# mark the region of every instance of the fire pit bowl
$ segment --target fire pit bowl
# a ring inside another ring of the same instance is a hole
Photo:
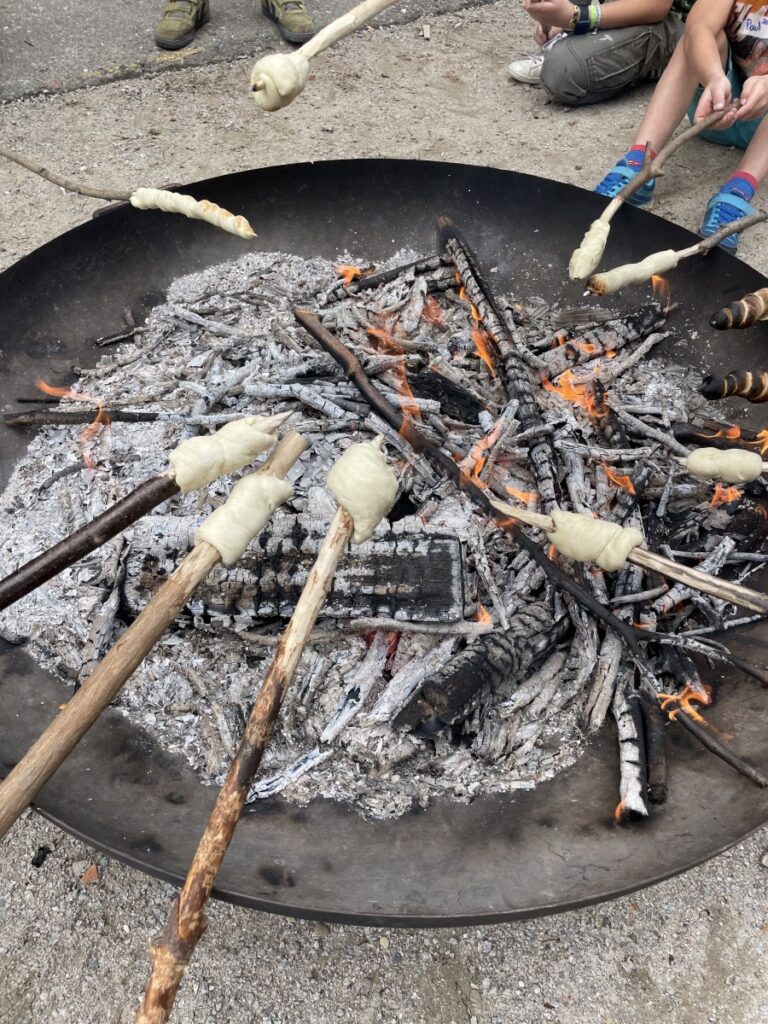
[[[617,828],[611,814],[617,799],[616,746],[612,723],[603,729],[573,766],[532,791],[478,798],[470,805],[441,801],[393,820],[366,822],[350,808],[321,799],[301,808],[275,797],[248,808],[217,881],[217,896],[247,906],[296,916],[369,924],[437,926],[487,923],[560,911],[617,896],[676,874],[728,848],[768,820],[768,792],[760,790],[691,743],[683,729],[670,729],[671,800],[644,822]],[[435,219],[444,212],[462,226],[500,290],[578,305],[581,291],[566,278],[567,258],[604,201],[572,186],[511,172],[441,163],[368,160],[268,168],[185,186],[183,190],[215,201],[251,219],[260,249],[332,258],[344,250],[375,261],[405,246],[427,253],[434,251]],[[93,365],[101,352],[85,339],[118,331],[127,305],[138,319],[160,301],[174,278],[240,255],[247,243],[189,221],[119,206],[47,244],[0,275],[0,302],[5,330],[0,398],[6,411],[40,374],[55,386],[71,382],[73,365]],[[40,794],[38,810],[68,831],[136,868],[181,883],[215,796],[181,759],[167,754],[144,732],[112,711],[104,716]],[[746,364],[752,334],[714,332],[707,324],[712,310],[768,282],[742,262],[719,252],[683,264],[671,277],[672,297],[681,304],[667,356],[694,369]],[[0,645],[0,770],[7,772],[48,723],[68,692],[18,647]],[[728,674],[707,717],[734,738],[739,752],[765,770],[768,692],[743,675]],[[604,265],[637,260],[653,250],[688,246],[691,234],[647,213],[626,208],[616,220]],[[3,486],[32,433],[1,430],[0,482]],[[736,652],[760,663],[768,632],[755,626]],[[638,293],[611,302],[627,309],[639,299]]]

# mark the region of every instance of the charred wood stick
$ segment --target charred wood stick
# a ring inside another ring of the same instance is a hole
[[[719,400],[734,396],[741,397],[752,403],[762,403],[768,401],[768,371],[747,371],[733,370],[723,376],[712,374],[706,376],[699,390],[702,396],[711,400]]]
[[[738,300],[721,309],[711,316],[710,325],[719,330],[734,328],[746,328],[768,317],[768,288],[762,288],[753,293],[748,293]]]
[[[684,444],[702,447],[714,447],[724,450],[736,448],[752,451],[762,451],[768,443],[768,434],[764,437],[753,431],[733,424],[719,423],[715,421],[707,421],[701,425],[687,422],[674,422],[670,428],[676,440]]]
[[[594,274],[587,279],[586,288],[593,294],[603,295],[615,293],[624,287],[643,283],[650,280],[652,276],[662,274],[677,267],[681,261],[692,256],[703,255],[718,245],[731,234],[744,232],[755,225],[768,219],[768,212],[759,211],[734,221],[695,244],[680,250],[663,250],[649,255],[639,262],[622,265],[600,274]]]
[[[454,460],[434,444],[414,425],[413,421],[393,406],[380,394],[367,376],[358,357],[323,326],[315,315],[306,310],[294,309],[296,319],[320,345],[327,352],[337,361],[376,413],[405,438],[441,472],[469,497],[486,516],[494,517],[501,528],[541,568],[552,583],[569,593],[584,607],[621,636],[637,659],[645,659],[638,640],[644,639],[642,632],[619,619],[549,558],[537,543],[529,538],[515,523],[516,508],[493,501],[484,489],[478,486],[468,474],[462,472]]]
[[[646,689],[641,689],[638,694],[643,718],[643,730],[645,739],[647,771],[648,799],[651,804],[658,805],[666,803],[668,792],[668,769],[666,735],[666,719],[656,699]]]
[[[593,222],[579,246],[572,255],[569,267],[569,275],[572,280],[585,280],[597,267],[605,249],[610,231],[610,222],[623,203],[649,180],[662,175],[665,162],[685,143],[719,121],[727,111],[717,111],[687,129],[669,141],[652,160],[649,147],[647,144],[643,166],[639,173],[627,183],[617,195],[610,201],[597,220]]]
[[[168,1020],[177,991],[193,952],[208,925],[204,912],[220,867],[233,836],[251,784],[276,723],[283,697],[292,679],[324,601],[338,563],[352,535],[354,524],[348,512],[338,508],[299,602],[284,633],[253,707],[242,739],[194,856],[181,892],[174,900],[166,928],[151,944],[152,971],[135,1024],[160,1024]]]
[[[372,274],[363,275],[354,279],[348,285],[341,282],[335,284],[326,295],[326,302],[335,301],[345,295],[354,295],[365,290],[370,290],[391,282],[410,273],[417,274],[422,274],[437,270],[442,266],[450,265],[450,261],[444,257],[437,254]]]
[[[643,732],[643,721],[638,696],[634,688],[634,668],[630,665],[622,670],[614,695],[612,707],[617,726],[619,745],[620,787],[620,801],[616,813],[617,821],[646,817],[649,813],[647,801],[647,769],[645,739]]]
[[[147,480],[95,519],[0,580],[0,610],[9,606],[102,545],[172,496],[180,491],[174,470],[170,469],[165,473]],[[287,417],[284,413],[263,420],[264,431],[273,432]]]
[[[609,352],[615,352],[651,334],[664,323],[665,318],[659,302],[652,302],[622,317],[618,317],[582,334],[578,338],[567,341],[562,345],[546,354],[542,359],[545,365],[544,374],[545,378],[555,378],[568,369],[605,355]]]
[[[683,709],[669,711],[669,719],[678,722],[706,748],[742,775],[761,788],[768,788],[768,777],[764,773],[747,762],[718,740],[700,723],[693,718]]]
[[[35,409],[18,413],[5,414],[2,421],[7,427],[54,426],[91,423],[96,415],[100,414],[102,422],[127,422],[131,423],[156,421],[161,416],[155,411],[102,408],[80,410],[50,409]]]
[[[222,557],[218,548],[202,540],[183,560],[161,589],[115,644],[80,688],[0,785],[0,838],[4,835],[115,697],[126,682],[157,642],[202,581]],[[259,471],[283,477],[306,447],[306,440],[296,433],[287,436]]]

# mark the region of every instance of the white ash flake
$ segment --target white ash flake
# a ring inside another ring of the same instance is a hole
[[[109,352],[80,377],[75,390],[97,395],[109,406],[156,411],[163,417],[151,423],[116,423],[88,445],[97,468],[84,469],[74,427],[41,428],[0,499],[0,575],[4,575],[95,516],[143,480],[167,468],[167,453],[186,436],[238,415],[296,410],[286,427],[307,433],[313,446],[289,475],[296,496],[278,516],[302,516],[309,533],[321,536],[334,508],[322,486],[329,467],[351,441],[369,440],[379,428],[351,385],[342,380],[334,363],[303,335],[290,312],[297,300],[311,305],[338,281],[331,263],[263,252],[177,280],[170,289],[167,303],[154,310],[140,339]],[[421,668],[440,668],[465,642],[459,635],[404,631],[395,649],[390,629],[356,636],[347,620],[320,619],[317,631],[338,634],[310,646],[303,656],[255,788],[254,798],[280,791],[285,799],[302,803],[318,796],[351,803],[362,815],[387,818],[439,797],[468,801],[479,794],[533,787],[573,762],[583,748],[581,723],[587,689],[568,653],[567,641],[527,683],[484,696],[463,727],[463,741],[448,730],[432,742],[394,731],[388,723],[411,691]],[[183,755],[205,783],[221,782],[274,649],[263,636],[278,633],[286,618],[250,622],[207,609],[198,599],[162,639],[122,691],[115,705],[132,721],[150,731],[168,752]],[[119,537],[0,615],[0,635],[25,645],[34,658],[70,686],[80,682],[126,627],[123,579],[141,553],[132,544],[136,527]],[[409,372],[430,365],[457,379],[489,404],[495,420],[504,410],[498,390],[473,352],[466,305],[444,286],[440,294],[444,327],[432,327],[422,315],[426,290],[410,277],[324,309],[330,326],[349,343],[366,342],[370,369],[390,397],[400,389],[391,349],[368,342],[360,325],[398,316],[412,328],[405,345]],[[399,533],[443,532],[485,549],[495,595],[481,581],[479,598],[498,620],[499,604],[514,612],[518,579],[542,581],[472,515],[465,504],[391,433],[386,447],[421,518],[411,515],[395,526]],[[643,384],[628,380],[621,401],[659,408],[658,425],[687,416],[695,400],[682,371],[647,372]],[[434,399],[421,398],[422,424],[451,449],[466,453],[484,434],[477,422],[452,420]],[[225,478],[205,492],[175,497],[144,520],[141,530],[170,516],[197,521],[224,499],[234,478]],[[514,410],[508,411],[509,451],[497,455],[491,473],[494,489],[534,490],[523,448],[514,448]],[[599,470],[588,469],[586,497],[597,508],[611,497]],[[547,420],[573,421],[573,411],[541,392]],[[415,256],[400,251],[385,266],[399,265]],[[682,478],[685,492],[707,489]],[[581,423],[581,437],[595,444],[594,434]],[[476,594],[465,595],[470,620]],[[184,553],[169,552],[169,568]]]

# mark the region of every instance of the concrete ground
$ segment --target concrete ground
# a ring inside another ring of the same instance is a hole
[[[71,0],[54,4],[0,2],[4,97],[18,97],[0,108],[0,144],[39,156],[70,178],[119,187],[198,179],[255,166],[334,157],[393,156],[483,163],[536,173],[590,187],[627,141],[648,97],[645,88],[618,102],[577,112],[544,105],[540,92],[508,83],[505,64],[528,49],[530,25],[518,7],[506,1],[441,15],[409,0],[392,27],[363,33],[316,60],[306,93],[284,112],[266,116],[255,109],[245,89],[250,61],[236,57],[273,47],[274,30],[243,0],[214,3],[214,19],[192,57],[161,62],[150,46],[155,0],[102,4]],[[210,926],[179,995],[175,1021],[239,1024],[305,1024],[328,1021],[481,1024],[638,1024],[652,1019],[678,1024],[764,1024],[768,1021],[765,832],[678,879],[612,903],[547,919],[471,930],[394,931],[304,923],[213,904]],[[3,841],[0,890],[0,1024],[119,1024],[130,1021],[147,973],[146,942],[164,921],[172,889],[96,854],[30,812]],[[86,218],[99,203],[65,194],[14,166],[0,163],[0,268]],[[694,228],[706,199],[726,176],[735,154],[696,142],[676,158],[663,182],[657,211]],[[745,240],[742,257],[767,272],[768,250],[759,231]],[[53,851],[41,867],[31,867],[31,857],[42,844]],[[75,85],[94,83],[55,95],[41,90],[58,82]],[[420,30],[426,20],[432,26],[429,42]]]

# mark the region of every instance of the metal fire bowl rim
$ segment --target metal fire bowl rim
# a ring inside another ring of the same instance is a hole
[[[612,820],[618,785],[614,729],[608,724],[590,742],[577,764],[534,790],[478,798],[469,805],[442,800],[388,822],[366,822],[350,808],[322,799],[300,808],[275,797],[245,813],[217,881],[216,896],[245,906],[300,917],[370,925],[443,926],[491,923],[573,909],[631,892],[686,870],[734,845],[768,821],[768,796],[696,747],[682,730],[670,730],[671,800],[647,821],[619,829]],[[605,202],[585,190],[517,172],[448,163],[368,159],[299,164],[248,171],[183,186],[183,191],[215,201],[252,220],[258,248],[333,258],[344,251],[380,262],[404,246],[431,253],[436,215],[447,212],[462,226],[500,291],[513,289],[523,299],[540,293],[569,305],[581,303],[581,291],[565,279],[566,259]],[[172,279],[247,252],[244,242],[183,218],[136,211],[123,203],[53,240],[0,274],[0,309],[4,314],[6,371],[0,382],[0,402],[7,407],[41,371],[56,385],[71,379],[71,366],[92,364],[100,354],[82,340],[118,330],[126,304],[140,317],[162,300]],[[136,868],[180,885],[216,794],[202,784],[182,759],[166,753],[143,731],[112,710],[105,714],[40,794],[38,810],[72,835]],[[744,263],[719,251],[702,260],[686,260],[671,277],[673,298],[686,297],[675,325],[681,336],[665,352],[680,363],[724,369],[746,362],[755,332],[714,335],[707,322],[712,309],[768,281]],[[0,642],[0,770],[7,771],[38,736],[68,692],[21,650]],[[768,690],[736,675],[725,677],[709,719],[734,736],[733,746],[765,770],[768,759],[760,724],[768,711]],[[626,208],[615,219],[604,266],[636,260],[656,249],[685,247],[696,236],[645,211]],[[0,488],[33,434],[0,429]],[[763,627],[741,641],[738,653],[763,662],[768,633]],[[644,297],[637,291],[609,304],[626,310]]]

